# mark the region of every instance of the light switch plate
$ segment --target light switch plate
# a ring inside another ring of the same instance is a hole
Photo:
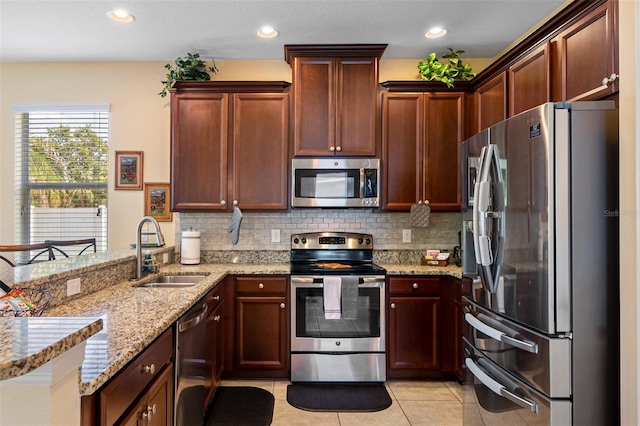
[[[405,243],[410,243],[411,241],[411,229],[403,229],[402,232],[402,242]]]
[[[71,296],[77,294],[81,292],[81,280],[80,278],[76,278],[67,281],[67,296]]]
[[[163,264],[165,264],[169,262],[169,254],[167,253],[163,253],[162,260]]]
[[[271,242],[278,243],[280,242],[280,229],[272,229],[271,232]]]

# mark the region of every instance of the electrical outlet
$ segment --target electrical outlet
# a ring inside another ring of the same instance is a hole
[[[411,229],[403,229],[402,232],[402,242],[405,243],[410,243],[411,241]]]
[[[81,292],[81,280],[80,278],[76,278],[67,281],[67,296],[71,296],[77,294]]]
[[[280,242],[280,229],[272,229],[271,232],[271,242],[278,243]]]
[[[163,253],[162,260],[163,264],[165,264],[169,262],[169,253]]]

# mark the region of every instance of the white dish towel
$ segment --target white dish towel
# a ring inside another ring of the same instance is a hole
[[[323,278],[323,298],[325,319],[341,319],[341,292],[342,282],[341,277],[328,276]]]

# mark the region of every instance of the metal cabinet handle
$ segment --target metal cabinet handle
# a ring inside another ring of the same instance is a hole
[[[418,283],[415,283],[415,281],[412,285],[413,288],[416,289],[419,287]]]
[[[220,204],[223,206],[227,205],[226,204],[226,201],[225,200],[221,200]]]
[[[142,414],[143,421],[144,420],[148,420],[150,421],[153,416],[153,414],[156,414],[157,408],[155,403],[153,406],[147,406],[147,411]]]
[[[612,83],[617,80],[619,76],[615,73],[612,73],[611,76],[603,78],[602,83],[602,85],[606,86],[610,83]]]
[[[396,304],[394,303],[392,303],[391,306],[392,309],[395,309],[396,308]]]
[[[154,374],[156,369],[155,364],[153,363],[149,365],[143,365],[142,370],[143,373]]]
[[[234,200],[233,203],[234,206],[237,206],[238,205],[238,201],[236,200]]]
[[[342,149],[339,145],[336,149],[336,151],[341,152]]]
[[[423,203],[423,201],[422,200],[418,200],[417,204],[418,202],[418,205],[422,205]]]
[[[264,284],[263,283],[259,283],[258,286],[259,289],[263,289],[264,288]]]
[[[281,309],[284,309],[286,307],[285,303],[281,303],[280,306]]]
[[[218,295],[214,296],[213,295],[212,300],[220,301],[218,300],[220,300],[220,296]]]
[[[214,316],[213,320],[217,322],[218,321],[220,321],[221,317],[220,315],[215,315],[217,316]]]

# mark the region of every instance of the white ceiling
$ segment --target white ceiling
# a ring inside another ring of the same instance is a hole
[[[540,23],[554,11],[567,3],[563,0],[253,0],[0,0],[0,62],[42,61],[168,61],[192,52],[219,60],[234,59],[283,59],[283,44],[389,43],[383,58],[422,58],[434,51],[439,55],[447,52],[446,47],[465,50],[464,58],[492,58]],[[136,17],[132,24],[115,23],[106,18],[106,13],[116,8],[126,8]],[[273,39],[260,39],[255,34],[261,25],[272,25],[281,34]],[[449,33],[441,39],[426,39],[423,34],[433,25],[442,25]]]

